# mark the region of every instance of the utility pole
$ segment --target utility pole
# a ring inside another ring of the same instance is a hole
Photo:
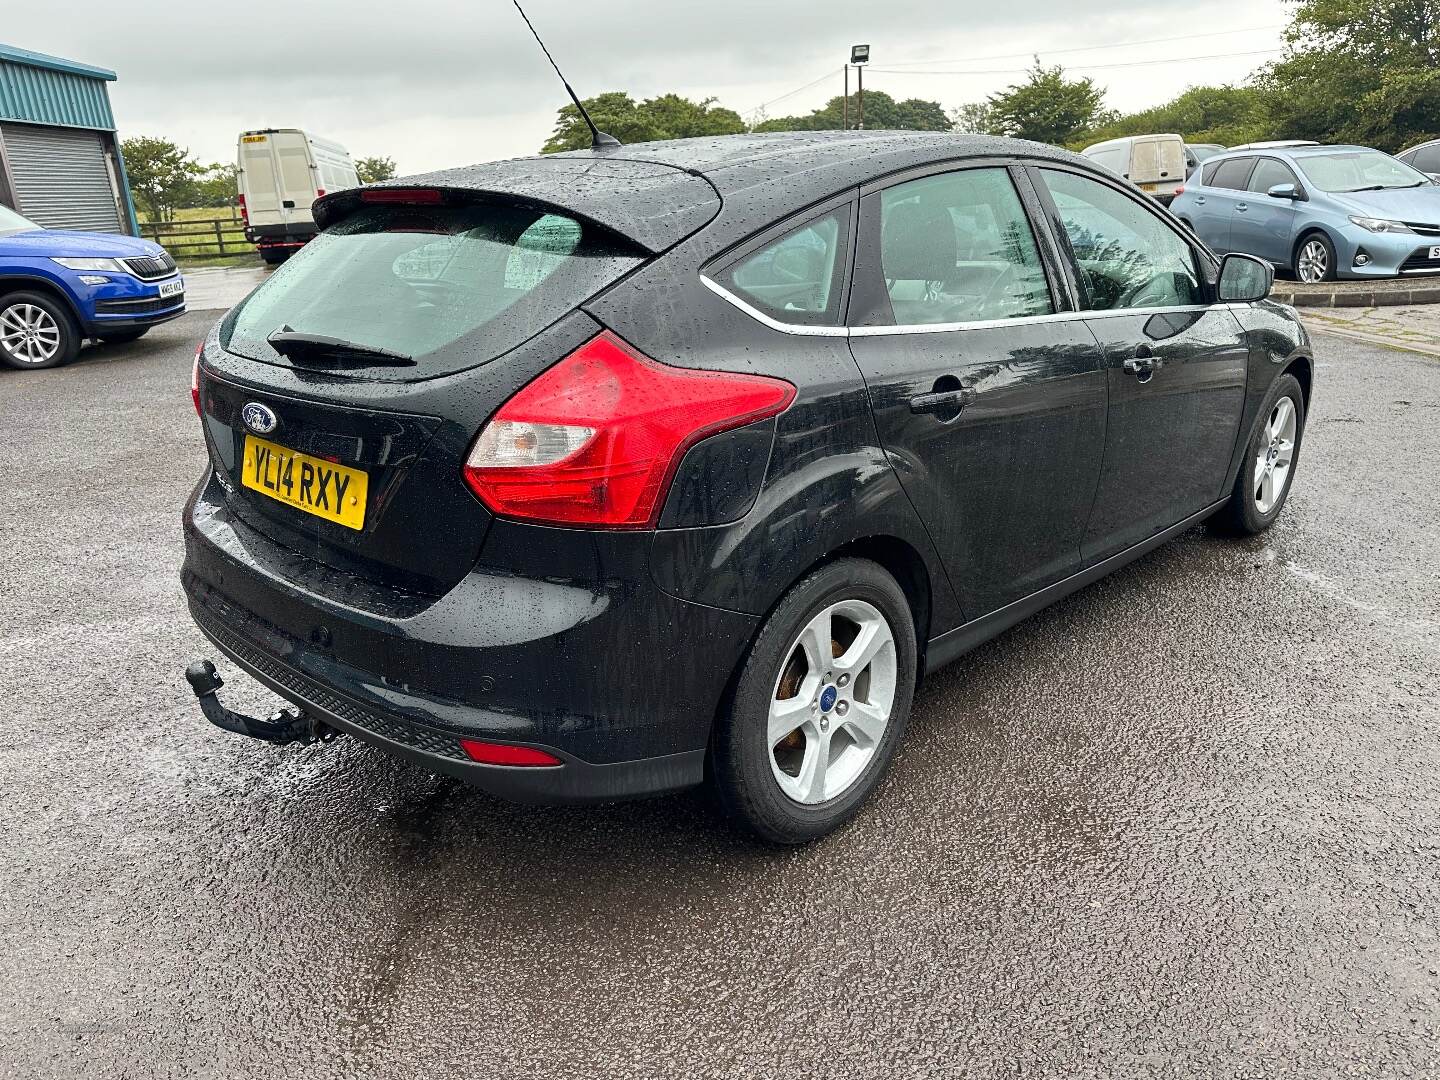
[[[852,46],[851,57],[851,63],[856,66],[857,74],[857,93],[858,129],[864,130],[863,85],[863,65],[870,60],[870,48],[868,44]],[[848,104],[848,78],[847,80],[847,106]]]
[[[848,92],[848,77],[850,65],[848,63],[843,66],[843,90],[842,101],[843,129],[848,131],[849,127]]]

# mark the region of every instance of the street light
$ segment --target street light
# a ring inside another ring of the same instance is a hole
[[[870,61],[870,46],[866,44],[852,45],[850,63],[856,67],[857,75],[858,119],[857,129],[864,130],[863,92],[863,65]],[[847,115],[846,122],[848,127],[848,86],[847,89]]]

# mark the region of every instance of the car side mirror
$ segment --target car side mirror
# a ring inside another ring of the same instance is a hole
[[[1268,196],[1272,198],[1296,201],[1304,198],[1297,185],[1290,183],[1284,183],[1270,187],[1267,192]]]
[[[1235,253],[1227,255],[1222,260],[1218,284],[1218,294],[1221,302],[1246,303],[1262,300],[1269,296],[1273,285],[1275,273],[1272,265],[1264,260],[1248,255]]]

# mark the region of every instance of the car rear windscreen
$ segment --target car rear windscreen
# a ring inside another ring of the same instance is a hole
[[[261,362],[290,364],[266,339],[278,331],[336,339],[414,359],[414,366],[364,369],[366,378],[412,379],[455,371],[489,360],[521,344],[639,264],[643,256],[614,235],[564,215],[499,203],[481,203],[458,206],[363,206],[312,240],[230,313],[219,330],[223,348]]]

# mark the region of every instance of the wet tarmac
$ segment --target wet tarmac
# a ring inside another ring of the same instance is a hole
[[[1440,365],[1434,359],[1321,337],[1318,394],[1291,503],[1267,537],[1234,542],[1196,531],[1019,627],[931,680],[922,691],[901,758],[876,798],[851,828],[798,853],[762,849],[726,831],[699,796],[585,810],[510,807],[345,739],[323,751],[273,749],[210,729],[188,697],[181,668],[207,650],[185,614],[177,582],[180,505],[203,460],[187,386],[194,343],[213,316],[192,315],[132,345],[87,350],[78,364],[51,373],[0,373],[0,427],[7,453],[0,488],[0,1077],[434,1077],[1437,1076],[1440,1063]],[[264,710],[275,700],[224,663],[236,705]]]

